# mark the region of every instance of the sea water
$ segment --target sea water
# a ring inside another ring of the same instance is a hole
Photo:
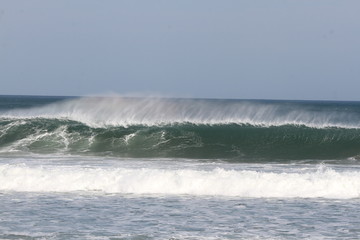
[[[98,97],[75,98],[62,97],[1,96],[0,101],[0,239],[301,239],[360,239],[360,166],[358,161],[360,154],[360,102],[344,102],[178,99],[148,98]]]

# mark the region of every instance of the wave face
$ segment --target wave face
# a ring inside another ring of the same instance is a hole
[[[333,159],[357,158],[360,154],[360,102],[317,102],[271,101],[219,100],[168,99],[150,98],[97,97],[62,99],[14,98],[10,99],[2,97],[0,101],[0,154],[29,153],[46,154],[50,153],[141,158],[177,158],[222,159],[234,161],[266,161],[270,160]]]

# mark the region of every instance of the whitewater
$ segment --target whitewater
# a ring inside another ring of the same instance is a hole
[[[348,171],[335,170],[322,165],[310,167],[303,165],[294,165],[292,170],[277,172],[273,170],[264,170],[259,167],[255,170],[248,165],[242,165],[240,169],[232,168],[218,164],[212,167],[203,165],[194,169],[182,166],[178,169],[170,168],[163,168],[162,165],[170,165],[170,163],[163,160],[150,167],[107,167],[91,166],[95,163],[89,163],[85,166],[81,165],[75,166],[30,166],[26,164],[8,164],[0,165],[0,191],[35,192],[76,192],[134,194],[186,195],[205,196],[221,196],[267,198],[335,198],[344,199],[358,198],[360,194],[360,174],[359,169]],[[145,160],[141,165],[149,165]]]
[[[360,239],[359,203],[360,191],[360,102],[355,102],[249,100],[146,98],[133,98],[117,96],[100,97],[0,96],[0,239],[300,239]]]

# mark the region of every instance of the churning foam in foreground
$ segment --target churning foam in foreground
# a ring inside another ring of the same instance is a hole
[[[295,125],[303,125],[318,128],[329,127],[360,128],[358,121],[353,121],[359,118],[347,112],[331,111],[323,111],[320,107],[317,111],[307,109],[304,105],[294,103],[288,104],[272,102],[250,101],[208,100],[174,99],[146,98],[98,97],[90,97],[86,98],[79,98],[51,104],[45,106],[28,109],[16,109],[2,113],[0,117],[7,118],[44,118],[67,119],[81,122],[92,127],[124,126],[139,125],[156,126],[154,125],[181,123],[206,124],[246,124],[264,126],[277,126],[290,124]]]
[[[296,197],[305,198],[336,198],[343,199],[360,197],[360,171],[351,171],[340,172],[329,168],[320,167],[312,171],[280,173],[248,170],[228,170],[217,168],[209,171],[185,169],[152,169],[116,168],[112,169],[104,168],[65,167],[53,166],[41,167],[37,166],[2,164],[0,168],[0,191],[49,192],[72,192],[76,191],[131,194],[160,194],[164,195],[181,194],[204,196],[227,196],[265,198],[292,198]]]

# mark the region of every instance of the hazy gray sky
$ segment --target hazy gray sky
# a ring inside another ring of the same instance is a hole
[[[360,0],[348,0],[216,0],[162,0],[112,0],[64,0],[60,1],[40,0],[0,0],[0,94],[63,95],[82,95],[112,93],[124,94],[137,93],[163,94],[167,96],[210,98],[312,99],[360,100]]]

